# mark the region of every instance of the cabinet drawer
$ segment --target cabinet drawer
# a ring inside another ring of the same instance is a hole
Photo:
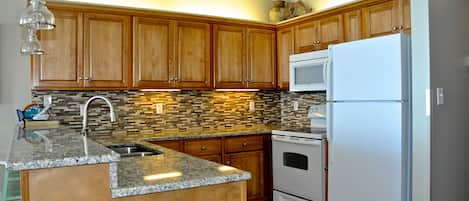
[[[198,156],[205,155],[210,155],[221,154],[221,140],[217,138],[218,139],[215,139],[193,140],[184,142],[184,152],[189,154],[192,155]]]
[[[263,149],[263,136],[258,135],[260,136],[247,136],[239,137],[227,138],[225,141],[225,149],[227,153],[239,152],[250,151],[259,150]]]
[[[200,158],[214,162],[219,163],[223,162],[221,160],[221,155],[206,155],[204,156],[199,156]]]
[[[150,141],[150,143],[158,145],[181,152],[183,151],[182,141],[174,141],[171,140],[167,141]]]

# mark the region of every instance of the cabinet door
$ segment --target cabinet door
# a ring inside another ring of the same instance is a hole
[[[400,18],[398,2],[397,0],[392,1],[387,1],[387,2],[363,8],[363,13],[364,17],[363,20],[364,30],[364,34],[365,38],[380,36],[394,33],[398,31],[400,24]]]
[[[134,20],[134,64],[133,71],[134,75],[133,86],[140,88],[168,88],[172,87],[172,80],[169,79],[174,75],[173,69],[174,47],[173,30],[173,21],[156,19],[135,17]]]
[[[361,10],[358,10],[354,11],[348,12],[344,14],[344,26],[345,30],[344,31],[344,38],[346,42],[351,41],[360,40],[362,37]]]
[[[149,141],[149,143],[150,143],[162,146],[166,148],[172,149],[176,151],[183,152],[183,141],[171,140],[167,140],[169,141]]]
[[[321,19],[319,21],[320,27],[319,25],[320,39],[320,49],[327,49],[330,44],[335,44],[340,43],[344,41],[343,36],[343,16],[341,15],[335,15],[337,16],[333,16]]]
[[[276,85],[275,84],[276,71],[275,70],[276,63],[275,42],[275,32],[271,30],[253,29],[248,29],[247,34],[248,38],[247,43],[248,50],[247,55],[248,55],[247,78],[247,88],[264,89],[274,89]]]
[[[225,164],[251,173],[251,179],[247,181],[247,195],[249,200],[258,199],[256,198],[261,198],[265,195],[264,180],[265,179],[264,172],[265,165],[264,164],[264,156],[262,151],[255,151],[251,152],[245,152],[232,154],[228,154],[226,158]]]
[[[246,51],[245,44],[245,30],[243,27],[214,25],[214,66],[214,88],[245,88],[246,70],[246,66],[245,55]]]
[[[403,27],[404,31],[410,31],[411,27],[411,1],[409,0],[400,0],[401,4],[401,9],[403,21]]]
[[[130,42],[130,16],[125,16],[102,14],[85,14],[84,19],[84,47],[85,59],[85,86],[92,88],[128,88],[128,71],[130,70],[129,61],[130,54],[129,50]]]
[[[178,87],[185,89],[208,89],[211,87],[210,70],[210,24],[198,23],[178,22],[177,25],[177,59],[175,79]]]
[[[55,16],[57,26],[54,30],[42,31],[39,34],[42,47],[46,52],[43,56],[33,56],[32,81],[32,86],[35,88],[51,89],[56,88],[64,89],[71,88],[79,88],[83,87],[83,60],[82,56],[83,45],[82,41],[83,33],[83,14],[69,11],[60,11],[52,10]]]
[[[294,54],[294,28],[291,27],[277,31],[277,85],[279,89],[288,90],[289,88],[289,59],[290,55]]]
[[[319,49],[320,47],[319,42],[320,44],[320,40],[319,25],[318,21],[311,21],[313,22],[309,22],[295,26],[295,53],[300,53],[307,52]]]

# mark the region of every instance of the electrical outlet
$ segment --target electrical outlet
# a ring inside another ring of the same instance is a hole
[[[255,112],[256,108],[255,110],[255,102],[253,101],[249,101],[249,112]]]
[[[80,109],[80,116],[83,116],[84,114],[85,105],[83,104],[81,104],[79,105]]]
[[[294,111],[298,111],[299,104],[298,101],[293,101],[293,109]]]
[[[48,106],[52,104],[52,96],[50,95],[45,95],[43,98],[43,104],[44,106]]]
[[[156,113],[158,114],[162,114],[163,112],[163,104],[161,103],[157,103],[156,106]]]

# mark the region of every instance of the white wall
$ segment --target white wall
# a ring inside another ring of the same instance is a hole
[[[30,85],[29,83],[30,73],[29,56],[20,56],[19,51],[22,38],[22,30],[18,25],[19,16],[26,4],[26,1],[20,0],[9,0],[7,1],[2,1],[2,6],[0,6],[0,104],[25,104],[30,102]]]
[[[453,0],[449,1],[433,0],[429,0],[430,44],[430,64],[431,88],[443,88],[445,92],[445,104],[441,106],[434,106],[431,125],[431,201],[437,201],[441,200],[448,201],[464,201],[469,200],[469,108],[469,68],[464,66],[464,58],[469,56],[469,24],[467,20],[469,19],[469,0]]]
[[[349,3],[358,0],[303,0],[304,3],[306,7],[311,8],[315,11],[321,10],[333,7],[339,6],[343,4]]]

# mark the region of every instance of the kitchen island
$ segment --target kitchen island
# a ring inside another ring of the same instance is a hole
[[[124,201],[141,200],[183,200],[200,201],[204,200],[223,201],[246,201],[246,181],[251,178],[251,174],[232,167],[219,164],[201,159],[153,144],[137,140],[129,141],[125,143],[137,143],[156,150],[162,154],[151,156],[121,158],[118,154],[104,146],[88,138],[84,138],[79,132],[60,127],[40,130],[28,130],[18,129],[16,136],[13,140],[9,156],[2,161],[9,171],[21,171],[22,201],[49,200],[120,200]],[[13,132],[1,129],[2,132]]]

